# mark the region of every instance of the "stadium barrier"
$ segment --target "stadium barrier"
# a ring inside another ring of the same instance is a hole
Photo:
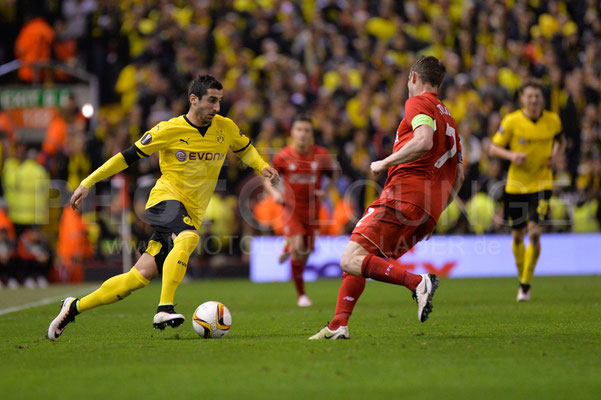
[[[400,259],[401,264],[407,269],[415,273],[435,273],[440,276],[455,278],[480,277],[515,277],[517,273],[513,256],[510,235],[488,235],[472,236],[434,236],[427,241],[422,241]],[[601,234],[544,234],[541,238],[542,251],[536,269],[535,275],[584,275],[601,274],[601,258],[597,250],[601,243]],[[255,282],[288,281],[290,277],[289,261],[279,265],[277,259],[285,240],[281,237],[256,237],[251,241],[250,262],[250,279]],[[305,279],[310,281],[322,278],[332,278],[341,276],[339,264],[343,251],[348,241],[348,236],[322,236],[317,239],[315,250],[308,260],[304,275]]]

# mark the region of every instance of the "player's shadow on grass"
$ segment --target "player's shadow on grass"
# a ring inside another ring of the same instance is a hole
[[[175,334],[175,335],[167,337],[159,337],[160,340],[177,341],[188,341],[197,340],[195,341],[202,340],[200,341],[207,340],[211,341],[220,340],[227,340],[231,339],[230,337],[218,338],[214,338],[204,339],[198,336],[182,336],[178,334]]]
[[[159,339],[164,340],[176,341],[191,340],[199,340],[203,339],[197,336],[182,336],[178,334],[176,334],[172,336],[163,337],[159,337]]]

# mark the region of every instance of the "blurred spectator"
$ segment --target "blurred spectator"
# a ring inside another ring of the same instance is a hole
[[[53,29],[44,18],[37,16],[30,19],[22,28],[15,43],[15,55],[24,65],[19,70],[18,74],[20,79],[26,82],[43,81],[49,77],[46,69],[37,69],[37,71],[28,65],[33,63],[50,61],[52,50],[52,43],[54,40],[55,34]]]
[[[56,164],[58,160],[57,156],[65,151],[67,142],[73,138],[74,124],[78,122],[80,133],[83,129],[82,125],[86,123],[85,119],[81,113],[74,95],[70,93],[67,98],[67,102],[64,106],[54,110],[54,115],[47,128],[45,137],[42,146],[42,150],[38,156],[38,162],[48,168],[52,176],[56,176],[58,167]]]
[[[19,234],[33,225],[48,224],[48,210],[50,182],[50,177],[47,171],[35,161],[38,153],[34,148],[26,149],[25,145],[21,144],[17,148],[17,157],[13,157],[6,160],[3,172],[4,195],[8,205],[9,214]]]
[[[258,202],[257,202],[253,209],[254,218],[259,223],[263,230],[276,235],[283,235],[284,229],[282,222],[282,215],[283,209],[282,205],[275,202],[273,196],[266,195]]]
[[[5,210],[6,204],[2,203],[0,206],[0,289],[6,284],[10,288],[14,288],[18,287],[18,283],[16,279],[16,275],[13,257],[16,246],[16,234],[13,224]]]
[[[15,140],[15,133],[12,122],[8,114],[4,111],[0,104],[0,173],[2,173],[2,169],[4,164],[5,159],[9,157],[13,154],[14,150]],[[0,184],[0,196],[3,192],[3,188]]]
[[[495,202],[490,198],[486,192],[480,191],[473,196],[466,205],[467,214],[471,229],[474,233],[479,234],[488,233],[492,230],[495,211]]]
[[[44,288],[48,285],[47,277],[52,267],[52,252],[43,233],[36,227],[31,227],[21,233],[18,239],[16,254],[16,272],[26,288],[33,288],[37,286]]]
[[[599,232],[601,229],[601,222],[599,208],[599,197],[596,191],[592,187],[586,188],[586,193],[584,199],[574,208],[573,215],[573,231],[578,233]]]
[[[59,225],[59,236],[57,250],[57,266],[54,280],[62,282],[83,282],[83,266],[87,260],[91,258],[93,254],[92,246],[89,240],[87,224],[81,214],[75,211],[68,204],[63,210]]]

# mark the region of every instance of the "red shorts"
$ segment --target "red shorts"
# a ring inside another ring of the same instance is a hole
[[[378,199],[368,208],[353,230],[350,240],[359,244],[371,254],[397,259],[434,230],[436,223],[434,219],[420,208],[410,203],[395,201],[385,201]]]
[[[312,251],[314,248],[315,239],[319,234],[319,224],[310,224],[307,218],[302,218],[293,214],[291,215],[284,212],[283,214],[284,232],[285,237],[288,238],[297,235],[301,235],[304,237],[307,248]]]

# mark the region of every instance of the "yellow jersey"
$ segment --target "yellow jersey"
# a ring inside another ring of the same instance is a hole
[[[552,170],[547,165],[552,153],[554,141],[560,138],[562,133],[561,120],[556,113],[544,110],[539,118],[535,121],[528,118],[521,109],[504,116],[499,129],[492,138],[492,142],[497,145],[503,147],[509,146],[510,151],[526,153],[526,161],[521,166],[510,163],[505,191],[511,194],[528,194],[546,190],[552,190],[553,186]]]
[[[202,127],[194,125],[186,116],[182,115],[159,123],[140,138],[134,145],[139,156],[146,156],[159,151],[159,164],[162,175],[157,181],[149,196],[146,206],[147,209],[165,200],[175,200],[182,203],[189,214],[196,229],[200,228],[204,214],[215,189],[222,166],[230,148],[237,156],[252,154],[243,160],[259,173],[269,165],[257,154],[249,138],[245,136],[231,119],[216,114],[210,125]]]

